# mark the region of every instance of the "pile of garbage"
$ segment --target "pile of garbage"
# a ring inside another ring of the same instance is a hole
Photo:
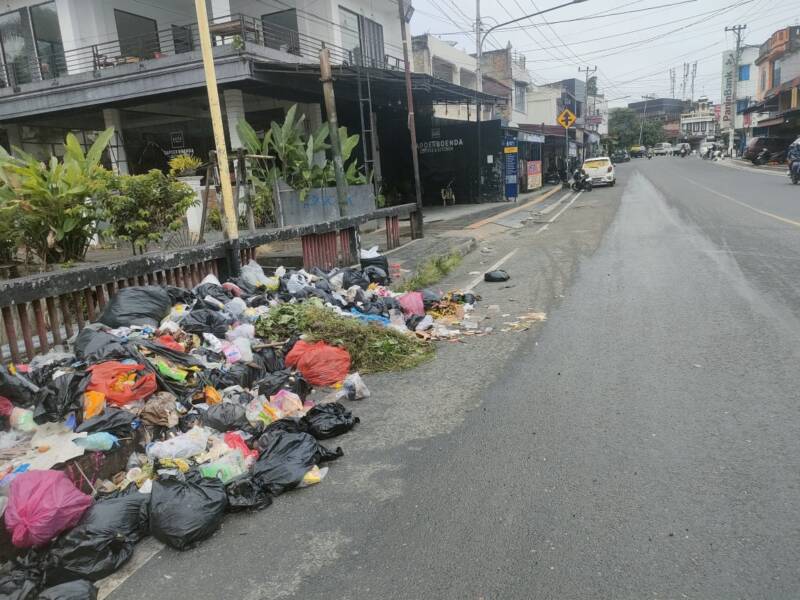
[[[123,287],[106,305],[97,322],[87,326],[63,348],[57,348],[25,364],[0,365],[0,559],[0,598],[95,598],[95,582],[115,572],[131,558],[137,543],[148,534],[178,550],[189,548],[215,533],[227,512],[265,509],[282,493],[323,481],[330,463],[343,455],[342,449],[322,442],[350,431],[359,421],[346,405],[371,395],[353,362],[367,364],[363,349],[380,346],[326,338],[324,322],[341,323],[355,336],[392,335],[425,349],[430,337],[448,335],[441,315],[463,314],[475,301],[475,296],[424,291],[395,294],[389,289],[388,266],[382,256],[359,269],[277,271],[270,276],[253,260],[242,268],[240,277],[223,283],[210,275],[192,290],[166,286]]]

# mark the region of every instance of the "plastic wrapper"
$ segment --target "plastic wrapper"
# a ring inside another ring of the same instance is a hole
[[[321,445],[314,437],[307,433],[292,433],[284,431],[277,431],[267,436],[263,451],[253,469],[253,479],[262,488],[274,496],[278,495],[299,485],[309,470],[322,462],[334,460],[344,454],[339,447],[334,452]]]
[[[9,417],[9,425],[15,430],[26,433],[32,432],[36,430],[37,426],[34,420],[33,411],[26,409],[16,407],[13,408]]]
[[[147,456],[151,459],[166,459],[189,458],[205,452],[208,441],[211,432],[203,427],[194,427],[187,432],[160,442],[155,442],[149,445],[146,449]]]
[[[94,585],[90,581],[82,580],[75,580],[45,589],[37,596],[36,600],[97,600],[97,591]]]
[[[48,584],[79,579],[96,581],[114,573],[132,557],[135,545],[147,532],[149,496],[138,491],[134,485],[122,492],[100,499],[88,510],[76,527],[60,536],[48,549],[42,561],[46,567],[46,577]]]
[[[319,440],[338,436],[351,430],[360,420],[356,417],[340,403],[326,403],[314,407],[309,410],[304,417],[308,432]]]
[[[127,327],[134,325],[144,325],[157,327],[163,318],[168,314],[173,303],[170,296],[164,288],[156,286],[143,286],[141,287],[128,287],[118,290],[116,294],[110,298],[98,321],[112,328]]]
[[[119,441],[117,437],[110,433],[106,432],[96,432],[85,437],[73,438],[72,443],[86,450],[93,451],[108,451],[119,445]]]
[[[102,413],[106,406],[104,393],[97,391],[88,391],[84,393],[83,406],[83,419],[87,420],[97,416]]]
[[[201,464],[198,469],[202,476],[208,478],[217,478],[225,484],[238,477],[244,474],[247,470],[244,457],[240,450],[232,450],[213,462]]]
[[[16,547],[23,548],[37,547],[46,544],[63,531],[73,527],[92,503],[92,498],[79,491],[62,471],[31,471],[20,474],[11,482],[8,505],[5,511],[5,523],[12,537],[12,542]]]
[[[176,549],[183,550],[212,535],[219,528],[227,506],[227,496],[224,484],[217,479],[203,478],[199,474],[191,473],[183,479],[176,477],[167,477],[153,482],[150,503],[150,532],[158,540]]]
[[[281,389],[269,399],[269,405],[275,409],[280,414],[281,418],[285,417],[302,416],[305,412],[301,398],[296,394],[285,389]]]
[[[370,396],[370,392],[359,373],[351,373],[345,380],[342,389],[336,393],[336,400],[339,401],[345,399],[352,401],[362,400],[367,398]]]
[[[309,343],[300,339],[285,358],[285,365],[295,367],[310,384],[316,386],[328,386],[344,380],[350,370],[350,356],[347,350],[329,345],[324,342]]]
[[[270,278],[266,276],[261,266],[255,260],[250,260],[247,264],[242,266],[240,276],[244,283],[254,289],[267,289],[274,283]]]
[[[142,364],[126,364],[115,361],[110,361],[91,365],[87,369],[92,375],[86,390],[104,392],[107,404],[118,406],[123,406],[137,400],[145,400],[157,390],[156,377],[154,373],[145,371],[146,367]]]

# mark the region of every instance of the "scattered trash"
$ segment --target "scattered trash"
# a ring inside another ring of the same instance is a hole
[[[334,460],[342,456],[343,452],[338,448],[334,451],[329,450],[317,442],[315,438],[307,433],[293,433],[285,431],[280,431],[269,435],[267,442],[260,457],[254,466],[253,477],[257,484],[272,495],[277,496],[299,485],[308,471],[322,462]]]
[[[344,380],[350,369],[350,355],[346,350],[331,346],[324,342],[309,343],[302,340],[297,342],[287,355],[285,360],[286,366],[295,367],[311,385],[320,386],[332,385]]]
[[[328,403],[318,405],[309,410],[304,419],[309,433],[319,440],[326,439],[340,435],[349,431],[361,420],[357,417],[354,417],[341,403]]]
[[[503,270],[494,270],[496,271],[491,271],[484,274],[484,281],[489,282],[504,282],[509,280],[510,278],[509,274]]]

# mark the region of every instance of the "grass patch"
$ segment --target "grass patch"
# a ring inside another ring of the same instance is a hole
[[[403,282],[397,287],[397,291],[405,292],[423,289],[438,282],[455,269],[462,262],[462,256],[456,252],[451,253],[451,254],[431,259],[421,264],[417,269],[413,276]]]
[[[347,349],[351,357],[352,370],[367,373],[398,371],[413,368],[434,356],[434,348],[432,344],[377,324],[366,324],[354,318],[343,317],[315,302],[306,302],[299,304],[289,305],[273,308],[268,315],[259,319],[256,325],[257,335],[269,339],[285,339],[301,332],[311,341],[322,341]]]

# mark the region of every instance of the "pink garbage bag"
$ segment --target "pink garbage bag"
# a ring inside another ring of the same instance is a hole
[[[42,471],[37,470],[20,474],[11,483],[8,503],[5,512],[5,524],[11,534],[13,545],[20,548],[27,548],[41,546],[49,542],[62,532],[75,526],[92,503],[92,498],[78,490],[63,472],[50,470]]]
[[[409,292],[397,298],[397,300],[401,307],[404,315],[408,316],[412,315],[425,316],[425,311],[424,306],[423,297],[421,292]]]

